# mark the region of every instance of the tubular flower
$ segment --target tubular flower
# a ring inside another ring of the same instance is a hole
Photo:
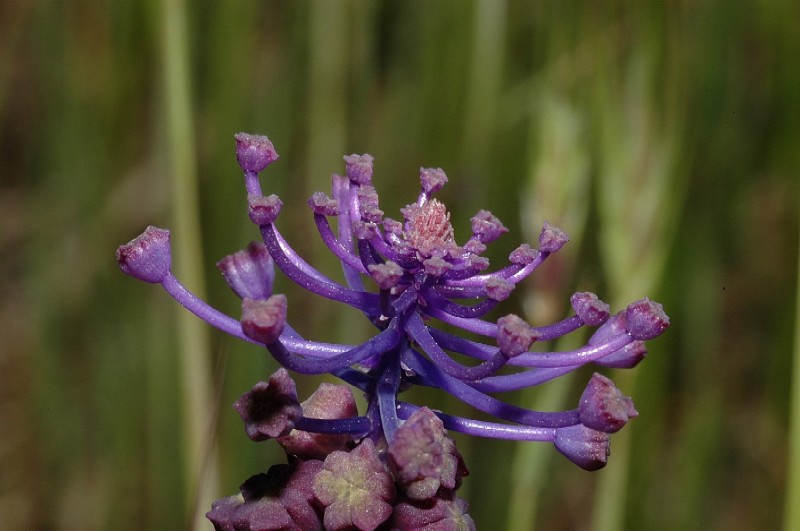
[[[533,411],[505,402],[494,395],[544,383],[588,364],[609,367],[634,367],[646,354],[644,342],[660,335],[670,324],[661,305],[644,297],[616,314],[593,293],[581,292],[571,296],[573,315],[550,325],[531,325],[512,313],[494,320],[485,317],[527,277],[570,240],[566,233],[544,221],[536,249],[525,243],[510,253],[507,265],[492,270],[484,251],[508,230],[492,213],[482,210],[471,218],[471,235],[465,240],[457,240],[446,205],[433,197],[449,180],[441,168],[420,168],[420,187],[416,200],[400,210],[401,220],[384,217],[373,182],[374,158],[369,155],[345,155],[345,176],[333,175],[330,196],[316,191],[307,202],[321,239],[342,264],[343,282],[329,278],[300,257],[278,229],[283,204],[277,196],[263,194],[258,174],[279,158],[267,136],[236,134],[236,157],[243,171],[249,217],[257,225],[263,241],[222,259],[218,265],[227,283],[242,300],[241,320],[216,311],[189,291],[172,274],[168,231],[152,228],[116,252],[121,270],[141,280],[161,284],[174,299],[209,324],[241,339],[263,346],[287,371],[303,374],[331,374],[365,393],[368,409],[359,417],[350,394],[327,388],[300,407],[284,372],[272,377],[277,383],[259,384],[236,404],[252,439],[279,437],[295,468],[297,460],[325,460],[326,479],[312,479],[314,500],[304,502],[325,527],[371,529],[390,521],[390,506],[404,508],[393,517],[398,523],[426,510],[462,515],[467,505],[453,494],[467,470],[445,430],[501,439],[548,442],[574,463],[590,471],[603,467],[609,454],[609,436],[637,414],[632,402],[607,378],[595,373],[574,409],[554,412]],[[375,328],[374,336],[360,344],[333,344],[305,339],[291,326],[292,312],[285,296],[272,293],[275,266],[299,287],[362,312]],[[369,456],[365,469],[381,478],[381,495],[364,495],[349,509],[324,486],[331,482],[331,463],[357,462]],[[491,422],[436,412],[399,400],[398,394],[412,384],[436,388],[497,419]],[[247,496],[240,497],[216,504],[210,516],[218,529],[239,528]],[[598,327],[586,345],[571,351],[545,352],[534,350],[539,343],[559,338],[583,327]],[[285,497],[276,486],[269,500],[275,514],[283,515]],[[453,328],[486,338],[480,342],[457,335]],[[463,364],[453,354],[475,359],[475,363]],[[265,404],[273,395],[281,404]],[[429,453],[416,458],[417,448]],[[497,372],[506,366],[518,370]]]

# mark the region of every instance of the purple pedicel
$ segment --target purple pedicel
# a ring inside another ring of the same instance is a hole
[[[589,364],[628,369],[639,363],[646,353],[645,342],[663,333],[670,323],[661,305],[644,297],[616,314],[592,292],[578,292],[570,300],[574,314],[554,323],[531,325],[518,316],[490,317],[494,308],[570,239],[563,231],[545,221],[538,239],[538,250],[524,243],[510,253],[507,264],[492,268],[485,254],[487,246],[508,230],[495,216],[483,209],[470,219],[471,233],[464,241],[457,238],[446,205],[433,197],[449,180],[440,168],[420,168],[418,196],[401,210],[401,222],[384,216],[373,180],[372,155],[345,155],[345,176],[332,176],[330,196],[318,191],[308,200],[316,229],[344,272],[341,282],[319,271],[294,250],[275,225],[283,205],[278,196],[263,194],[259,174],[279,157],[265,135],[236,134],[236,156],[243,173],[249,218],[257,225],[263,241],[222,259],[218,265],[227,283],[242,300],[241,320],[221,313],[188,291],[171,273],[169,231],[152,227],[116,252],[121,270],[145,282],[160,283],[167,293],[201,319],[234,336],[263,346],[283,368],[241,397],[236,405],[251,439],[279,438],[292,464],[274,467],[242,484],[241,494],[216,502],[208,516],[218,530],[375,528],[424,529],[474,528],[463,501],[454,495],[465,469],[444,428],[476,436],[510,440],[550,442],[569,459],[587,471],[604,467],[609,453],[609,436],[637,415],[631,399],[623,395],[607,377],[596,374],[591,378],[576,409],[551,412],[530,411],[492,395],[538,385]],[[273,293],[275,267],[292,282],[311,293],[342,304],[364,315],[376,332],[360,344],[343,345],[306,340],[288,322],[286,296]],[[415,384],[439,389],[498,421],[454,416],[397,400],[397,394]],[[364,392],[367,408],[360,416],[348,387],[324,384],[300,406],[289,372],[332,375]],[[559,339],[585,326],[598,327],[585,346],[566,351],[531,351],[532,346]],[[477,335],[480,340],[458,336],[460,332]],[[377,451],[389,452],[385,466]]]

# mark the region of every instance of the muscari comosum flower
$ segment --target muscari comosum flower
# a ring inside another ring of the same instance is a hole
[[[348,387],[327,384],[301,405],[289,374],[282,368],[235,403],[252,440],[278,438],[291,460],[245,482],[241,494],[217,502],[208,516],[218,529],[375,528],[382,525],[404,528],[473,528],[465,503],[454,494],[467,470],[445,429],[483,437],[553,443],[557,450],[583,469],[596,470],[607,464],[610,436],[637,414],[632,402],[607,378],[595,372],[575,409],[556,412],[533,411],[504,402],[494,395],[541,384],[590,363],[603,367],[632,368],[645,356],[644,342],[661,334],[670,323],[660,304],[643,298],[616,314],[592,293],[577,293],[570,297],[574,315],[551,325],[532,326],[513,313],[492,321],[483,318],[521,282],[569,240],[561,230],[545,222],[535,250],[525,243],[509,254],[509,265],[490,272],[485,247],[508,230],[493,214],[481,210],[471,220],[472,235],[459,245],[445,205],[433,197],[448,180],[441,168],[420,169],[421,188],[416,201],[401,209],[402,221],[385,217],[372,184],[373,158],[369,155],[344,156],[346,176],[333,175],[331,197],[318,191],[307,201],[322,240],[342,263],[344,284],[319,272],[292,249],[277,228],[282,203],[276,195],[263,195],[258,174],[279,157],[266,136],[236,134],[236,156],[244,175],[250,218],[258,226],[263,240],[223,259],[217,264],[228,284],[243,301],[240,320],[217,311],[188,291],[172,274],[169,231],[152,227],[116,252],[121,270],[146,282],[159,283],[177,301],[206,322],[234,336],[264,346],[282,367],[300,375],[329,373],[363,392],[369,405],[360,416]],[[272,293],[275,265],[290,279],[307,290],[359,310],[376,327],[374,336],[361,344],[345,345],[312,341],[301,336],[289,323],[290,308],[284,295]],[[438,412],[401,400],[398,395],[412,384],[437,388],[498,419],[495,423]],[[536,344],[561,337],[584,326],[598,327],[585,346],[572,351],[546,352],[531,350]],[[483,343],[459,336],[436,326],[437,321],[485,338]],[[451,357],[454,352],[478,360],[466,365]],[[504,366],[520,368],[517,372],[496,374]],[[347,470],[351,478],[344,480],[337,470]]]

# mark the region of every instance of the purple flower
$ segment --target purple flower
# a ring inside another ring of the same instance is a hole
[[[402,424],[389,444],[388,452],[390,467],[398,483],[407,497],[414,500],[421,500],[433,498],[441,488],[455,490],[461,478],[468,473],[456,449],[455,442],[447,435],[442,422],[430,409],[423,407],[418,410]]]
[[[280,368],[270,377],[268,382],[259,382],[248,392],[243,395],[234,403],[234,407],[245,423],[245,429],[248,436],[251,440],[258,441],[280,437],[288,434],[293,428],[295,424],[303,415],[303,410],[297,398],[295,382],[291,379],[286,369]]]
[[[258,174],[279,157],[266,136],[236,134],[236,157],[243,172],[249,217],[258,228],[262,241],[227,257],[218,264],[227,283],[243,301],[240,319],[218,312],[186,289],[172,274],[168,231],[149,227],[143,235],[116,251],[122,271],[142,280],[161,284],[172,297],[207,323],[244,340],[263,346],[284,369],[246,393],[236,404],[252,439],[278,437],[293,465],[324,459],[324,470],[304,476],[305,487],[270,491],[270,496],[249,496],[249,485],[240,496],[220,501],[208,515],[219,529],[252,529],[259,511],[272,515],[264,522],[290,521],[288,529],[315,511],[323,511],[325,529],[373,529],[391,520],[398,529],[448,529],[472,527],[465,504],[453,494],[466,470],[445,429],[477,436],[553,443],[558,451],[584,469],[595,470],[607,464],[610,436],[637,414],[632,402],[606,378],[595,373],[574,409],[551,412],[531,410],[500,400],[494,395],[540,385],[589,364],[626,369],[639,363],[646,353],[645,342],[663,333],[670,323],[661,305],[644,298],[613,315],[610,306],[589,292],[576,293],[570,298],[573,314],[553,324],[529,324],[515,314],[493,319],[487,316],[524,280],[570,240],[562,230],[544,221],[536,249],[524,243],[509,254],[507,264],[493,268],[484,253],[489,245],[508,231],[496,216],[483,209],[471,218],[471,235],[461,241],[455,233],[448,208],[434,196],[449,180],[440,168],[420,168],[417,198],[400,210],[402,220],[385,217],[374,182],[374,161],[371,155],[345,155],[345,176],[332,175],[330,196],[316,191],[307,202],[320,238],[342,266],[342,281],[324,275],[295,251],[276,226],[283,205],[279,197],[263,193]],[[360,311],[375,328],[374,336],[360,344],[325,343],[303,338],[290,323],[307,317],[294,314],[284,294],[273,294],[274,266],[302,289]],[[496,420],[480,420],[437,412],[399,400],[398,394],[413,384],[436,388]],[[349,389],[325,384],[300,407],[287,371],[302,374],[329,374],[362,391],[367,401],[365,414],[359,415]],[[531,351],[531,345],[558,339],[584,327],[597,327],[586,345],[569,351]],[[375,447],[387,450],[388,469],[379,458]]]
[[[119,247],[116,252],[116,259],[123,272],[142,281],[153,283],[160,283],[166,278],[170,271],[171,265],[171,258],[170,235],[169,231],[149,225],[143,233],[130,242]]]
[[[337,451],[333,452],[325,459],[323,470],[316,475],[313,485],[313,490],[316,497],[325,508],[324,519],[325,529],[334,531],[355,528],[364,531],[372,531],[388,519],[392,512],[391,500],[395,497],[394,481],[382,464],[371,440],[367,439],[351,452]]]

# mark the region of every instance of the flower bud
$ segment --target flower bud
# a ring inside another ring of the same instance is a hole
[[[631,368],[637,365],[645,356],[647,352],[642,341],[637,340],[630,343],[618,350],[593,362],[597,365],[612,368]],[[600,326],[590,338],[588,342],[589,345],[598,345],[618,335],[626,332],[627,320],[626,314],[624,311],[611,316],[605,323]]]
[[[170,234],[168,230],[152,226],[148,226],[144,232],[128,243],[118,247],[116,253],[116,259],[121,270],[128,275],[143,281],[153,283],[161,283],[170,271],[171,259]]]
[[[265,299],[256,300],[245,298],[242,302],[242,313],[241,324],[243,333],[248,337],[253,340],[267,345],[277,341],[283,331],[286,321],[287,305],[286,296],[279,294]]]
[[[606,465],[610,452],[609,434],[591,429],[581,424],[559,428],[555,430],[554,444],[557,450],[571,461],[585,470],[592,471],[602,468]]]
[[[497,239],[508,230],[496,216],[485,210],[480,210],[476,215],[471,218],[471,227],[473,235],[477,237],[482,243],[487,244]]]
[[[533,262],[540,253],[535,249],[531,248],[529,244],[522,244],[509,254],[509,260],[512,264],[524,266]]]
[[[264,196],[252,195],[248,196],[248,211],[251,221],[257,225],[267,225],[273,223],[281,211],[282,202],[278,196],[273,194],[269,196]]]
[[[387,290],[396,286],[402,277],[404,271],[399,265],[392,261],[388,261],[382,264],[370,265],[369,264],[368,269],[373,278],[382,290]]]
[[[420,178],[422,189],[429,195],[435,194],[447,183],[448,179],[444,171],[440,168],[420,168]]]
[[[547,222],[545,222],[539,237],[539,247],[542,252],[552,253],[559,250],[569,241],[569,237],[563,231]]]
[[[272,143],[266,136],[258,135],[253,135],[246,133],[239,133],[235,135],[236,147],[236,155],[238,164],[244,171],[257,173],[264,170],[267,166],[279,158]]]
[[[321,419],[343,419],[358,416],[358,411],[355,399],[349,387],[327,383],[322,383],[312,395],[302,403],[302,409],[306,418]],[[303,459],[323,459],[332,452],[338,450],[346,450],[353,437],[348,434],[317,433],[296,429],[285,436],[279,438],[278,441],[287,453]]]
[[[492,276],[486,282],[484,286],[488,298],[495,301],[502,301],[508,298],[515,287],[513,283],[509,282],[503,278]]]
[[[342,157],[346,163],[346,173],[348,178],[357,184],[366,185],[370,184],[372,180],[373,170],[373,164],[374,158],[368,154],[359,155],[353,154]]]
[[[665,313],[662,305],[647,298],[629,304],[626,310],[627,324],[627,331],[634,339],[641,340],[648,340],[658,336],[666,330],[670,323],[668,317]]]
[[[240,298],[259,299],[267,299],[272,293],[274,277],[274,263],[265,245],[258,242],[251,242],[246,249],[225,257],[218,262],[217,266],[230,287]]]
[[[315,214],[320,214],[326,216],[337,216],[339,212],[338,207],[338,203],[336,200],[329,197],[322,192],[314,192],[312,196],[308,201],[309,206],[311,207]]]
[[[598,298],[595,294],[588,292],[577,292],[570,299],[572,307],[576,314],[586,326],[599,326],[608,320],[610,313],[610,306]]]
[[[608,433],[613,433],[620,430],[627,422],[631,418],[639,416],[630,397],[625,397],[610,379],[595,372],[581,397],[578,409],[579,419],[584,426],[596,430]]]
[[[497,342],[498,346],[504,355],[508,357],[514,357],[528,350],[534,340],[534,336],[529,325],[521,318],[512,313],[497,320]]]

